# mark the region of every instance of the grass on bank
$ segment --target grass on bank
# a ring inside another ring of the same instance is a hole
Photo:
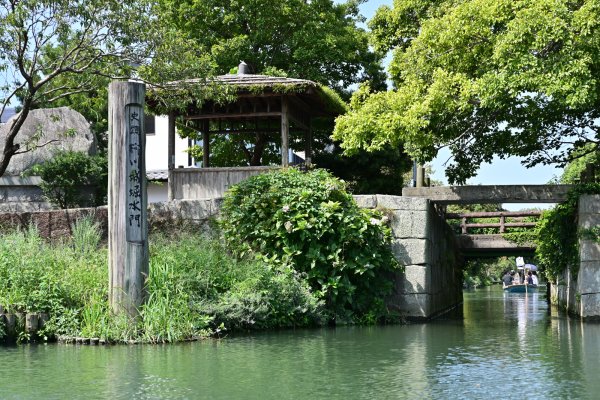
[[[46,312],[51,317],[43,329],[37,333],[38,339],[51,340],[59,335],[96,337],[111,341],[173,342],[210,335],[217,329],[241,329],[286,327],[320,325],[325,320],[323,302],[317,299],[300,275],[285,267],[274,268],[253,260],[237,260],[231,256],[220,242],[209,237],[189,232],[167,236],[152,234],[150,238],[150,275],[147,282],[148,302],[140,308],[140,318],[134,322],[111,314],[108,303],[108,280],[107,249],[100,245],[101,238],[98,228],[89,220],[83,219],[74,226],[72,239],[57,243],[48,243],[41,238],[35,228],[0,235],[0,305],[8,312]],[[32,339],[20,325],[19,339],[23,341]],[[6,333],[0,324],[0,338]]]

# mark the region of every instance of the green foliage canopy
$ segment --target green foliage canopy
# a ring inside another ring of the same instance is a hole
[[[183,37],[195,40],[205,51],[213,56],[221,74],[229,73],[242,60],[248,64],[252,73],[280,75],[284,73],[292,77],[309,79],[340,90],[354,83],[374,79],[381,83],[385,81],[381,68],[379,55],[370,50],[366,31],[356,25],[363,20],[358,11],[358,1],[353,0],[336,5],[332,0],[317,0],[308,2],[303,0],[263,1],[245,0],[160,0],[160,14],[165,22],[173,24],[180,32]]]
[[[576,185],[569,193],[567,201],[544,213],[536,228],[537,240],[536,257],[544,267],[546,275],[549,279],[553,279],[562,274],[569,267],[573,277],[576,277],[579,269],[579,245],[578,240],[584,232],[578,231],[577,215],[579,196],[586,194],[600,194],[600,184],[596,183]]]
[[[462,182],[475,174],[480,164],[491,161],[493,156],[522,156],[527,166],[543,163],[564,163],[570,159],[572,150],[599,139],[600,95],[598,83],[600,67],[600,5],[597,0],[572,1],[560,0],[486,0],[438,1],[411,0],[395,1],[393,8],[381,7],[370,23],[375,47],[380,50],[393,50],[393,60],[389,69],[396,88],[392,91],[370,94],[368,87],[354,94],[351,113],[338,118],[334,135],[350,153],[358,149],[377,150],[389,143],[395,146],[403,142],[408,153],[422,161],[430,161],[441,147],[448,146],[455,160],[445,172],[451,182]]]

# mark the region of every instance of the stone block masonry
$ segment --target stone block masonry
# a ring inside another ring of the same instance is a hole
[[[567,269],[551,287],[552,299],[569,312],[580,317],[585,321],[600,321],[600,243],[595,240],[588,239],[583,236],[579,241],[579,269],[576,277],[572,277],[572,271]],[[578,228],[580,232],[600,226],[600,195],[584,195],[579,198],[578,219]]]
[[[404,271],[396,274],[394,292],[387,301],[389,308],[410,320],[428,320],[453,308],[462,302],[462,261],[454,235],[451,229],[436,211],[432,203],[428,199],[385,195],[362,195],[353,197],[362,208],[379,209],[391,218],[393,237],[392,249],[396,257],[404,266]]]
[[[107,238],[108,228],[108,210],[106,206],[95,208],[86,208],[62,210],[53,210],[33,212],[8,212],[0,213],[0,232],[4,232],[9,229],[25,229],[31,225],[37,226],[41,236],[47,239],[56,239],[71,236],[73,223],[82,217],[90,216],[100,225],[103,237]],[[148,217],[150,230],[168,230],[184,225],[193,225],[202,230],[209,229],[209,220],[219,212],[221,199],[208,199],[206,200],[197,200],[175,201],[159,203],[153,203],[148,206]]]

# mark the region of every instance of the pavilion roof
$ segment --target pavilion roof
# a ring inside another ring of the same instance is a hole
[[[246,99],[277,96],[275,95],[294,97],[303,102],[317,115],[326,116],[336,116],[346,111],[346,105],[336,92],[325,86],[310,80],[254,74],[239,73],[222,75],[207,79],[188,79],[172,82],[164,86],[163,89],[171,87],[177,89],[194,87],[207,88],[215,83],[225,85],[229,88],[235,90],[233,96],[239,101],[242,97]],[[152,95],[153,88],[150,88],[149,102],[151,107],[161,102]],[[222,100],[217,98],[213,99],[210,94],[203,99],[203,103],[222,102]]]

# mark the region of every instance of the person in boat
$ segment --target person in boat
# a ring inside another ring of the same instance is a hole
[[[531,272],[532,276],[533,285],[537,286],[539,283],[539,282],[536,271]]]
[[[502,278],[503,286],[504,287],[510,286],[512,284],[513,278],[509,272],[508,270],[507,270]]]
[[[512,272],[513,276],[513,284],[520,284],[520,275],[518,271],[514,271]]]
[[[533,282],[532,271],[529,271],[527,275],[527,283],[528,285],[532,285],[534,284]]]

